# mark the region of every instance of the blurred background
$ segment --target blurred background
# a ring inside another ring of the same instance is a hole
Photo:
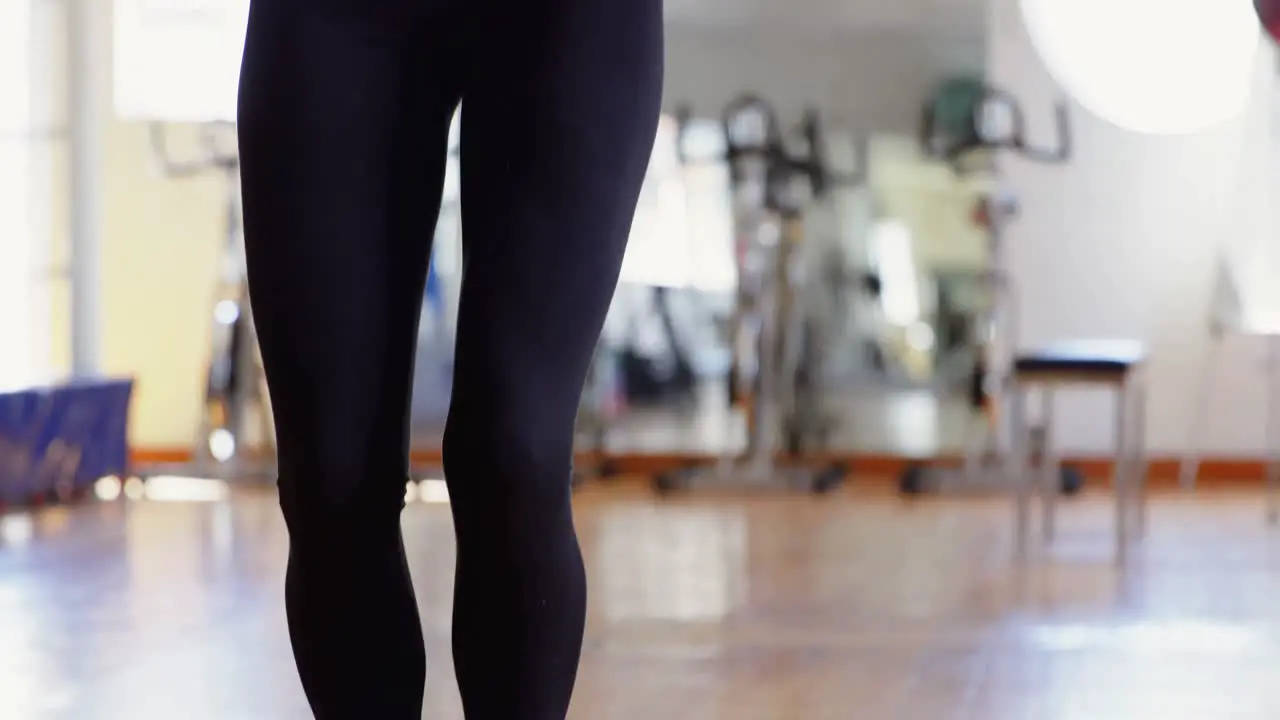
[[[665,105],[617,290],[582,398],[575,486],[593,591],[587,655],[573,718],[964,719],[1278,718],[1280,692],[1261,678],[1280,669],[1278,532],[1273,529],[1280,358],[1276,51],[1264,26],[1270,3],[1239,0],[1055,2],[1030,0],[667,1]],[[0,0],[0,693],[12,718],[307,718],[288,650],[278,586],[287,545],[274,501],[272,424],[243,277],[233,109],[248,0]],[[461,258],[457,152],[452,153],[423,306],[412,410],[413,455],[405,527],[432,657],[426,717],[461,718],[448,659],[452,534],[437,448],[447,409]]]

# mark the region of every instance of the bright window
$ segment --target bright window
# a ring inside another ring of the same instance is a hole
[[[115,0],[113,9],[114,23],[114,101],[116,114],[129,119],[180,122],[234,121],[239,70],[250,0]]]
[[[736,284],[736,269],[732,249],[732,202],[728,166],[717,143],[723,143],[716,123],[694,123],[686,140],[686,149],[692,161],[682,166],[677,155],[677,127],[673,118],[662,117],[653,154],[637,208],[622,272],[622,281],[636,284],[715,291],[731,290]]]

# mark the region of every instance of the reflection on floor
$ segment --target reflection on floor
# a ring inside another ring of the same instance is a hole
[[[1061,543],[1019,572],[1010,560],[1006,503],[950,500],[909,506],[887,496],[658,502],[645,495],[599,490],[580,497],[580,526],[593,584],[589,639],[573,716],[577,720],[1131,720],[1275,720],[1280,711],[1280,570],[1280,534],[1264,527],[1260,499],[1244,496],[1156,499],[1151,536],[1124,577],[1111,567],[1109,501],[1087,497],[1063,509]],[[0,519],[0,701],[4,717],[25,720],[285,720],[308,717],[290,659],[281,606],[280,576],[287,547],[271,495],[238,493],[205,502],[120,502]],[[453,538],[447,508],[440,503],[413,502],[404,518],[432,660],[425,718],[461,719],[447,651]]]
[[[977,430],[980,422],[961,399],[943,399],[928,391],[901,391],[888,394],[847,394],[830,400],[827,407],[836,427],[827,443],[837,451],[884,453],[912,457],[922,457],[959,452],[964,446],[965,433]],[[711,400],[702,403],[695,409],[683,412],[668,409],[633,411],[622,417],[609,433],[608,450],[625,454],[666,453],[716,453],[740,450],[745,443],[746,431],[742,414],[726,410],[724,401]]]
[[[961,397],[941,398],[928,390],[905,390],[882,393],[872,392],[840,394],[828,399],[827,409],[835,422],[829,445],[837,453],[867,453],[914,457],[929,457],[960,452],[966,444],[966,433],[980,432],[983,421],[976,417]],[[741,449],[745,442],[745,427],[741,413],[730,411],[722,395],[711,394],[685,410],[672,407],[631,410],[620,417],[609,429],[607,447],[610,452],[622,454],[714,454]],[[438,447],[441,430],[435,421],[420,420],[414,432],[414,447]]]

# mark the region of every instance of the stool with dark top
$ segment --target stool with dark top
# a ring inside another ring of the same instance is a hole
[[[1129,340],[1076,340],[1053,343],[1018,352],[1014,360],[1013,375],[1014,394],[1011,413],[1016,507],[1015,541],[1018,553],[1024,556],[1027,550],[1033,492],[1038,489],[1044,506],[1043,530],[1046,541],[1052,540],[1055,528],[1058,464],[1053,447],[1052,419],[1056,391],[1064,387],[1092,387],[1110,390],[1115,398],[1115,459],[1113,477],[1116,510],[1115,531],[1117,564],[1125,565],[1130,541],[1146,532],[1145,392],[1141,374],[1147,351],[1141,342]],[[1031,429],[1027,416],[1027,398],[1031,390],[1040,390],[1043,407],[1043,426]],[[1037,478],[1028,477],[1027,458],[1031,455],[1034,435],[1040,435],[1042,457]]]

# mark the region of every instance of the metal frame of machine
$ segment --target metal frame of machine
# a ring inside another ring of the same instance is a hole
[[[274,436],[267,390],[249,303],[242,242],[238,151],[224,147],[220,138],[233,134],[229,123],[209,123],[200,128],[201,155],[193,159],[176,160],[170,153],[163,125],[153,124],[150,131],[153,151],[167,177],[180,180],[214,172],[222,175],[225,188],[224,248],[212,311],[211,350],[199,434],[190,464],[180,469],[182,473],[201,477],[231,479],[267,479],[274,471]],[[244,453],[243,444],[253,405],[261,424],[262,452],[255,454]]]
[[[804,234],[802,214],[806,200],[826,189],[833,180],[823,162],[820,130],[815,113],[808,113],[800,131],[808,150],[803,156],[789,152],[774,108],[761,98],[746,94],[725,107],[722,118],[734,194],[735,244],[739,273],[738,292],[730,345],[734,356],[732,384],[746,412],[747,442],[743,455],[723,458],[710,467],[697,466],[655,476],[654,485],[659,492],[727,487],[783,488],[825,493],[842,485],[848,470],[840,462],[813,468],[799,462],[782,464],[779,456],[795,457],[806,441],[819,435],[825,425],[820,372],[805,365],[815,357],[805,349],[807,316],[795,290],[802,280],[797,251]],[[681,162],[689,161],[681,148]],[[806,180],[810,190],[801,189]]]
[[[977,438],[967,431],[961,467],[909,464],[899,479],[900,492],[910,495],[938,492],[981,491],[1004,488],[1009,482],[1003,467],[1009,460],[1001,450],[996,426],[1000,404],[1011,389],[1011,359],[1018,346],[1019,303],[1014,280],[1006,268],[1004,229],[1017,215],[1019,208],[1016,196],[1007,190],[997,189],[990,192],[979,209],[987,227],[989,267],[981,282],[991,291],[991,305],[979,325],[979,360],[975,372],[972,407],[982,420]],[[1026,138],[1026,121],[1021,105],[1011,93],[987,85],[975,105],[969,121],[957,136],[947,137],[937,125],[935,107],[926,105],[921,131],[921,144],[930,155],[945,160],[959,173],[972,172],[972,160],[983,153],[1005,150],[1038,164],[1063,165],[1072,157],[1071,128],[1066,104],[1060,101],[1055,107],[1056,144],[1050,148],[1031,145]],[[1060,484],[1064,494],[1073,494],[1083,487],[1083,475],[1074,466],[1060,466]],[[1043,427],[1031,427],[1031,459],[1043,458]],[[982,164],[989,165],[989,159],[978,157]]]

